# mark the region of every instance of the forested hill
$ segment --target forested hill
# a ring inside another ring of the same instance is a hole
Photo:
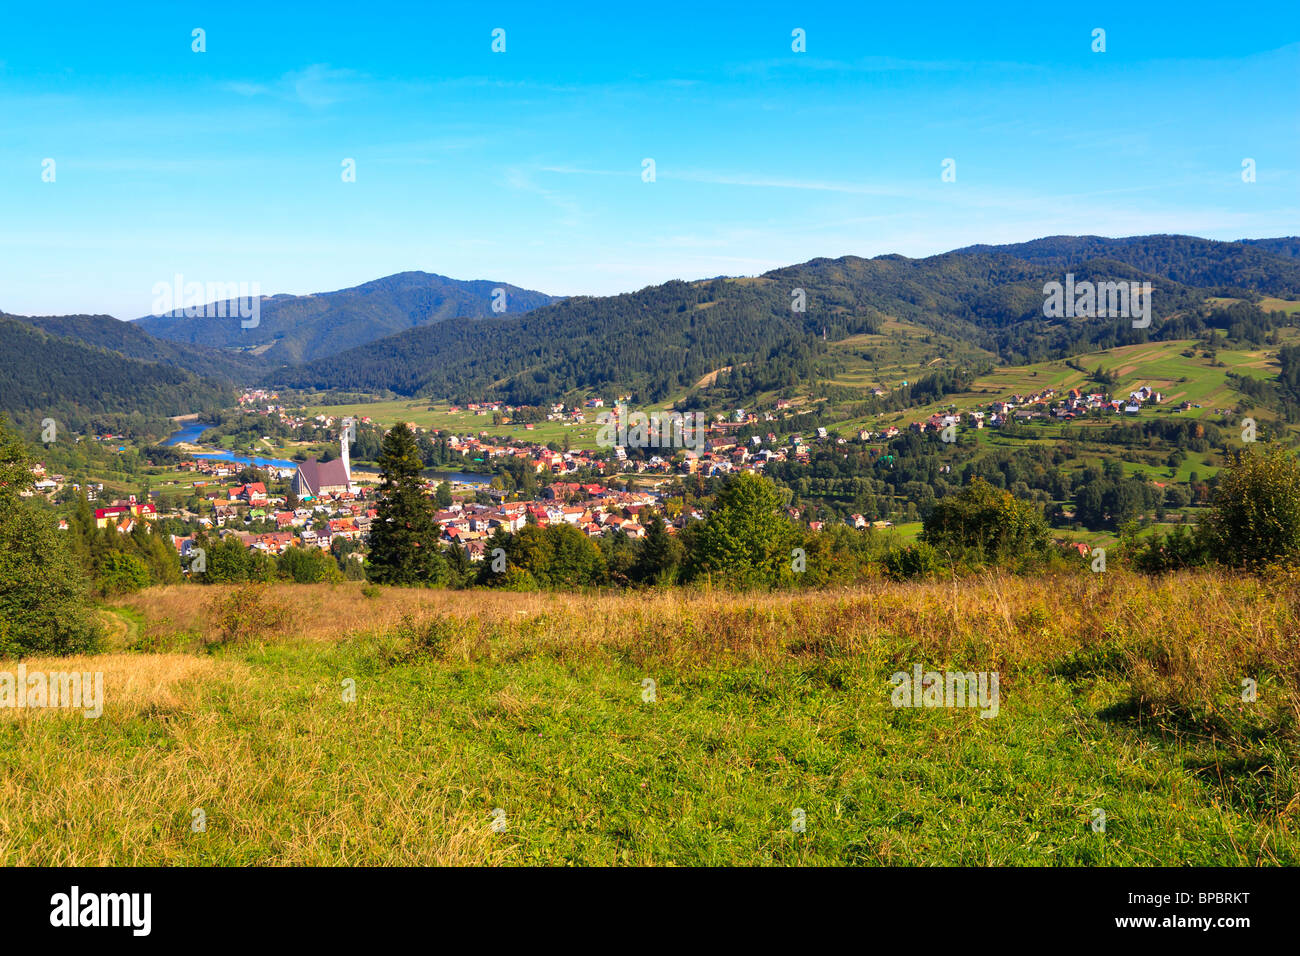
[[[1277,255],[1292,258],[1300,258],[1300,237],[1288,237],[1265,239],[1247,239],[1239,240],[1242,244],[1254,246]]]
[[[187,317],[181,312],[141,318],[134,323],[150,334],[178,342],[244,351],[266,365],[295,364],[315,360],[402,331],[455,318],[477,318],[494,316],[493,303],[499,299],[507,315],[515,315],[555,301],[552,296],[500,282],[484,280],[463,281],[424,272],[404,272],[343,290],[311,295],[279,295],[262,298],[256,327],[244,328],[237,309],[225,308],[223,317]],[[504,298],[496,297],[497,289],[503,290]]]
[[[166,417],[195,412],[208,412],[229,405],[234,399],[233,391],[172,366],[140,361],[67,337],[50,334],[26,322],[0,316],[0,411],[17,424],[24,435],[34,439],[44,418],[54,418],[61,433],[85,431],[123,433],[159,438],[166,432]]]
[[[269,384],[395,392],[459,400],[491,394],[525,405],[551,401],[573,388],[627,390],[644,402],[658,401],[689,388],[709,372],[724,366],[745,367],[751,393],[806,381],[826,372],[827,343],[880,328],[885,316],[900,318],[989,351],[1008,363],[1022,363],[1154,339],[1188,337],[1215,323],[1265,322],[1258,315],[1214,315],[1205,300],[1215,294],[1300,294],[1300,262],[1257,246],[1174,236],[1153,236],[1114,240],[1091,237],[1062,237],[1003,247],[976,247],[922,259],[901,257],[818,259],[751,278],[668,283],[613,297],[574,297],[516,318],[445,322],[382,339],[298,369],[276,371]],[[1150,281],[1155,292],[1151,328],[1134,330],[1131,319],[1044,318],[1044,283],[1061,280],[1068,270],[1080,281]],[[799,290],[803,290],[805,311],[794,310]]]
[[[29,316],[12,315],[0,312],[0,317],[26,323],[53,335],[75,339],[90,345],[115,351],[127,358],[177,367],[199,376],[234,384],[253,381],[264,372],[265,366],[259,360],[237,353],[201,346],[173,342],[150,335],[135,323],[125,322],[108,315]]]
[[[271,377],[277,383],[308,386],[375,389],[469,398],[501,382],[502,394],[527,405],[548,399],[570,388],[627,384],[647,396],[661,397],[705,375],[737,354],[762,355],[775,374],[791,383],[811,373],[811,361],[818,350],[811,342],[811,313],[792,313],[788,292],[770,280],[715,280],[702,283],[674,282],[612,297],[575,297],[515,319],[455,320],[393,336],[296,370],[284,370]],[[871,320],[846,317],[835,325],[840,332],[870,330]],[[831,317],[823,309],[816,326]]]
[[[1189,236],[1154,235],[1113,239],[1093,236],[1055,236],[1017,244],[997,246],[977,245],[954,251],[953,255],[972,253],[1001,253],[1061,271],[1077,263],[1113,261],[1185,285],[1205,289],[1217,289],[1227,293],[1246,290],[1272,295],[1294,295],[1300,292],[1300,261],[1295,261],[1300,238],[1293,237],[1235,242],[1222,242]]]

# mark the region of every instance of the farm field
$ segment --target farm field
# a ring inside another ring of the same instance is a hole
[[[1157,417],[1198,418],[1209,420],[1236,419],[1235,409],[1244,399],[1226,380],[1228,371],[1261,379],[1277,376],[1276,349],[1249,351],[1218,351],[1217,359],[1221,366],[1215,366],[1198,350],[1192,358],[1182,355],[1194,343],[1183,340],[1118,348],[1076,357],[1072,362],[1090,370],[1100,367],[1119,374],[1119,383],[1107,390],[1122,397],[1144,384],[1164,393],[1165,401],[1157,407],[1145,407],[1139,415],[1102,419],[1100,427],[1115,421],[1139,421]],[[955,408],[968,411],[1017,394],[1033,394],[1049,387],[1061,393],[1073,387],[1086,387],[1091,378],[1061,360],[1018,367],[1000,367],[977,379],[968,392],[951,394],[937,401],[902,412],[835,422],[828,430],[847,437],[864,428],[879,428],[889,424],[905,427],[907,423]],[[988,429],[974,434],[977,441],[990,444],[1052,443],[1059,438],[1061,425],[1040,422],[1034,426],[1042,438],[1008,438]],[[1185,481],[1194,470],[1206,478],[1218,468],[1191,454],[1177,471],[1177,480]],[[1125,469],[1145,471],[1157,480],[1169,479],[1168,469],[1141,463],[1127,463]],[[1272,422],[1277,415],[1265,409],[1249,411],[1261,422]],[[1177,405],[1185,400],[1202,407],[1179,412]],[[1069,423],[1070,428],[1092,425],[1087,419]]]
[[[430,403],[426,400],[394,400],[380,402],[331,405],[314,405],[307,408],[310,415],[324,414],[338,417],[347,416],[368,417],[377,424],[388,426],[401,422],[410,422],[427,429],[440,429],[462,434],[476,434],[483,432],[495,437],[514,437],[544,444],[551,442],[562,443],[567,436],[572,448],[595,448],[599,426],[594,417],[601,409],[589,409],[588,422],[581,424],[566,424],[562,422],[538,422],[530,429],[523,424],[492,425],[492,412],[480,414],[464,410],[452,412],[448,403]]]
[[[113,638],[105,654],[58,664],[106,673],[103,717],[57,711],[5,711],[0,723],[0,864],[57,865],[523,864],[1270,865],[1300,863],[1300,807],[1295,760],[1297,582],[1190,573],[1163,579],[1084,574],[1043,579],[987,575],[959,582],[875,584],[829,593],[734,595],[698,593],[595,595],[399,590],[343,585],[154,588],[112,603]],[[996,717],[971,708],[894,708],[890,675],[916,666],[997,672],[1001,681]],[[1242,676],[1259,680],[1258,703],[1241,703]],[[807,818],[804,833],[791,829],[797,809]]]
[[[996,361],[991,353],[918,325],[892,317],[885,317],[879,333],[854,335],[832,343],[832,352],[847,361],[849,367],[832,378],[831,384],[862,388],[880,387],[890,391],[904,381],[913,381],[928,371],[948,366]]]

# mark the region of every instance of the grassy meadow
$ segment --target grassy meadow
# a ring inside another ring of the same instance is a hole
[[[1296,726],[1300,697],[1300,581],[1197,573],[1154,580],[1111,572],[1044,579],[988,575],[957,581],[873,583],[842,592],[740,595],[684,591],[601,595],[396,590],[349,584],[154,588],[117,601],[104,611],[110,632],[105,653],[86,659],[27,660],[28,669],[104,671],[106,688],[102,718],[55,710],[0,711],[0,864],[208,864],[1067,865],[1300,864],[1300,805]],[[895,709],[889,675],[918,663],[928,670],[996,671],[1001,677],[999,711],[987,720],[974,708]],[[1242,702],[1242,679],[1258,681],[1258,700]],[[796,809],[805,811],[805,832],[791,829]]]
[[[1088,388],[1092,381],[1091,372],[1100,367],[1119,376],[1116,385],[1101,389],[1121,398],[1145,384],[1165,394],[1164,405],[1143,411],[1143,416],[1176,416],[1182,418],[1217,418],[1219,410],[1234,407],[1244,400],[1227,379],[1228,372],[1255,378],[1276,377],[1279,368],[1276,347],[1254,350],[1219,350],[1213,362],[1197,340],[1175,340],[1120,347],[1076,356],[1068,361],[1089,370],[1085,374],[1061,359],[1018,366],[998,366],[972,383],[969,391],[947,395],[940,400],[899,413],[835,423],[833,430],[845,435],[876,424],[909,422],[948,410],[950,405],[970,410],[1016,394],[1033,394],[1050,387],[1062,394],[1073,387]],[[902,379],[915,379],[926,372],[927,365],[915,365],[894,367],[881,384],[890,389]],[[1252,411],[1259,419],[1271,422],[1276,416],[1266,408]],[[1185,400],[1202,407],[1180,412],[1176,407]],[[944,358],[942,365],[961,364],[954,358]]]
[[[426,400],[398,400],[364,403],[308,406],[308,415],[322,415],[368,417],[375,423],[387,427],[403,422],[409,422],[426,429],[434,429],[463,434],[476,434],[484,432],[497,439],[512,438],[545,444],[552,442],[562,443],[567,437],[573,449],[593,449],[597,447],[597,435],[601,426],[595,419],[601,409],[587,409],[586,422],[577,424],[558,421],[537,422],[530,429],[522,422],[494,426],[491,412],[481,413],[463,409],[453,412],[447,402],[431,403]]]

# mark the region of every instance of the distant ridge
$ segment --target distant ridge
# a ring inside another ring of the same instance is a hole
[[[223,317],[187,317],[181,312],[139,318],[134,324],[150,334],[176,342],[244,352],[263,365],[297,364],[323,358],[395,333],[455,318],[484,318],[500,314],[492,308],[495,300],[503,303],[506,315],[518,314],[557,301],[555,297],[505,283],[486,280],[458,280],[431,273],[414,271],[395,274],[342,290],[304,295],[278,295],[261,298],[258,326],[246,329],[241,321]],[[238,314],[227,308],[225,315]]]
[[[414,328],[296,368],[270,371],[264,381],[273,385],[376,391],[464,400],[491,395],[521,404],[542,404],[574,391],[626,391],[642,402],[656,402],[691,391],[704,375],[727,365],[741,371],[740,394],[757,395],[829,375],[828,343],[881,328],[888,316],[907,321],[987,352],[991,361],[1025,363],[1166,337],[1192,337],[1204,327],[1203,307],[1211,296],[1300,295],[1300,260],[1288,254],[1297,239],[1224,242],[1188,236],[1156,235],[1112,239],[1094,236],[1057,236],[1009,245],[979,245],[921,259],[899,256],[820,258],[753,277],[670,282],[621,295],[568,298],[517,317],[447,321],[434,328]],[[1150,281],[1154,290],[1155,328],[1138,331],[1127,320],[1050,320],[1043,315],[1043,286],[1068,272],[1097,281]],[[807,309],[792,309],[792,293],[802,289]]]
[[[197,375],[230,383],[240,383],[253,380],[263,372],[265,366],[256,359],[203,346],[172,342],[150,335],[137,323],[125,322],[108,315],[29,316],[11,315],[0,312],[0,317],[24,323],[53,335],[75,339],[90,345],[114,351],[127,358],[184,369]]]

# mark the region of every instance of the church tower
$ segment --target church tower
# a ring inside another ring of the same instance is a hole
[[[345,418],[342,422],[343,427],[340,435],[341,453],[341,458],[348,482],[350,483],[350,477],[351,473],[350,464],[350,442],[351,432],[354,427],[353,419],[349,418]]]

